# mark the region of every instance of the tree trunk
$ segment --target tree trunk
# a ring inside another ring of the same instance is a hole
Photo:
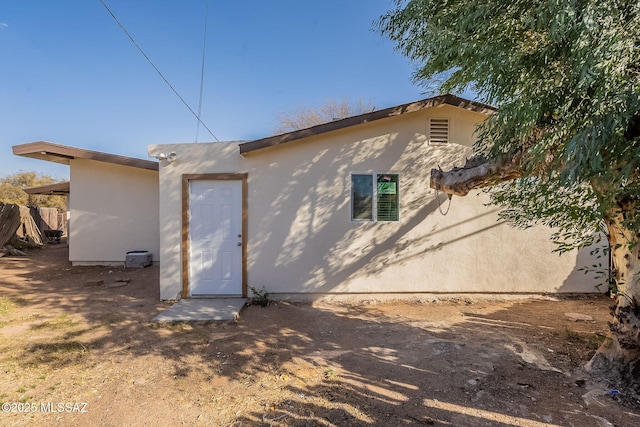
[[[611,306],[612,319],[609,323],[610,334],[586,368],[606,375],[619,378],[638,390],[640,385],[640,237],[623,226],[623,215],[621,214],[605,221],[608,229],[608,236],[611,253],[611,279],[614,286],[612,294],[617,302]]]
[[[611,254],[611,278],[615,286],[614,295],[616,302],[611,307],[612,319],[609,323],[610,333],[586,368],[615,381],[622,380],[626,386],[631,386],[640,394],[640,236],[624,226],[624,210],[605,220],[608,230],[608,236]],[[513,158],[508,155],[490,162],[478,157],[467,160],[464,167],[445,171],[438,169],[432,169],[430,187],[451,195],[465,196],[470,190],[493,185],[497,183],[522,177],[522,157],[517,153]]]

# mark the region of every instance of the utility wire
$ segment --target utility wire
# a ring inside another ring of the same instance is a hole
[[[218,139],[194,111],[177,91],[164,76],[134,39],[115,15],[106,4],[103,0],[99,0],[112,17],[135,46],[163,80],[188,109],[196,118],[201,125],[206,129],[217,142],[219,142]]]
[[[198,112],[197,116],[201,117],[202,104],[204,79],[205,61],[206,42],[207,36],[208,18],[209,4],[209,0],[206,1],[205,18],[202,56],[201,73],[200,86],[199,97]],[[200,123],[198,120],[197,124],[195,142],[198,143],[199,127]]]

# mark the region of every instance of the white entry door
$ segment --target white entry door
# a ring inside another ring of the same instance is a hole
[[[233,180],[191,180],[189,186],[189,296],[242,295],[242,182]]]

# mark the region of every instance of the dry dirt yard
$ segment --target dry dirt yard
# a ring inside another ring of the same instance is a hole
[[[138,269],[69,266],[67,246],[60,245],[30,252],[28,258],[0,258],[0,393],[2,426],[400,426],[640,426],[640,404],[638,397],[611,384],[596,382],[580,369],[603,339],[611,301],[605,297],[503,301],[470,300],[387,302],[293,304],[284,302],[244,308],[237,323],[157,325],[149,319],[170,305],[159,301],[157,267]],[[593,321],[572,321],[565,313],[592,315]]]

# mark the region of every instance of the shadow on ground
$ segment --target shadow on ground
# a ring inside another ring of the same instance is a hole
[[[158,301],[158,267],[135,270],[99,267],[71,267],[65,260],[65,248],[60,245],[32,255],[29,259],[0,259],[0,286],[4,300],[0,347],[5,376],[0,382],[4,391],[2,402],[78,400],[87,401],[90,412],[63,414],[55,418],[41,414],[2,414],[8,425],[57,425],[157,425],[239,425],[310,426],[436,425],[473,426],[636,425],[640,422],[638,401],[621,390],[613,395],[607,385],[595,382],[580,369],[603,339],[610,302],[601,297],[574,299],[514,301],[414,301],[410,303],[306,304],[276,303],[267,307],[247,306],[235,323],[156,325],[149,321],[170,304]],[[594,321],[572,322],[563,314],[567,312],[580,312],[591,315]]]

